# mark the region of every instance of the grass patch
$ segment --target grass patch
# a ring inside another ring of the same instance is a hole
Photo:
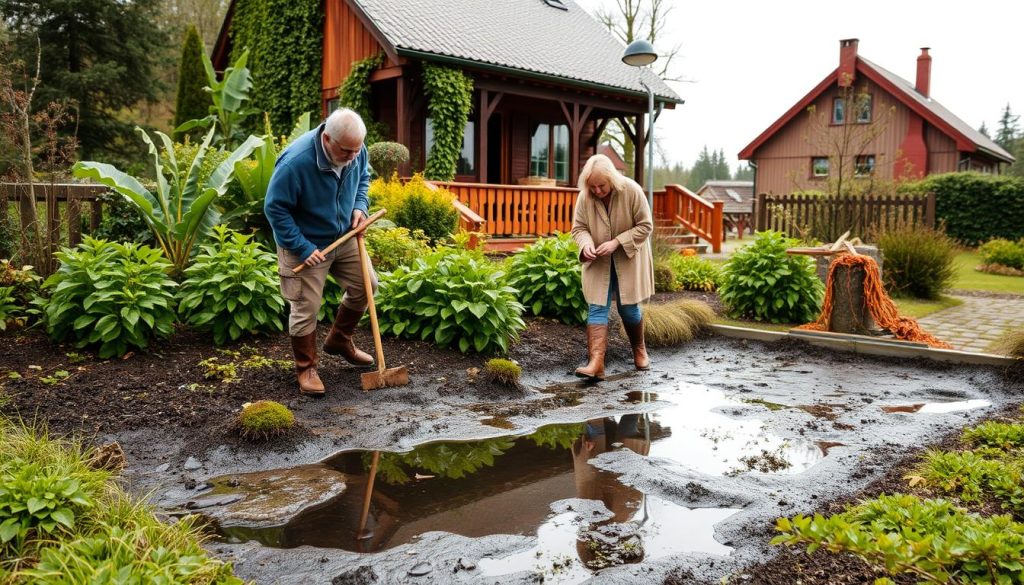
[[[955,276],[953,287],[959,289],[1024,294],[1024,277],[1010,276],[980,272],[974,269],[983,263],[980,255],[974,251],[962,251],[954,258]]]
[[[946,296],[941,296],[937,299],[931,300],[927,299],[905,298],[893,298],[894,303],[898,306],[900,316],[911,317],[917,319],[921,318],[938,311],[963,304],[963,300],[952,297]]]

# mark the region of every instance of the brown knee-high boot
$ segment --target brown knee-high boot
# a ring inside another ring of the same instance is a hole
[[[312,333],[302,336],[292,336],[291,340],[300,392],[307,395],[316,396],[322,396],[326,390],[317,373],[316,368],[318,364],[316,349],[316,334],[315,329]]]
[[[606,323],[603,325],[587,325],[587,331],[588,353],[588,365],[575,369],[575,374],[580,377],[595,379],[600,380],[604,379],[604,365],[608,339],[608,327]]]
[[[364,312],[341,306],[338,311],[336,318],[330,332],[325,340],[323,348],[324,352],[330,355],[339,355],[349,363],[358,366],[370,366],[374,364],[373,357],[355,347],[352,338],[355,329]]]
[[[645,345],[644,334],[644,322],[642,318],[639,322],[633,325],[623,323],[632,347],[635,366],[637,370],[648,370],[650,362]]]

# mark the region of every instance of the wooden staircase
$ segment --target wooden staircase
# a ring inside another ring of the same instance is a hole
[[[708,252],[708,244],[700,242],[698,236],[694,234],[681,225],[666,218],[658,218],[654,220],[655,236],[662,239],[675,249],[680,252],[685,249],[693,249],[699,254],[704,254]]]

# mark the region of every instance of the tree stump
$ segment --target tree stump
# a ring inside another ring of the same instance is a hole
[[[871,316],[864,293],[865,268],[861,266],[841,266],[836,267],[831,284],[833,304],[829,322],[830,331],[841,333],[863,334],[868,335],[880,329]]]

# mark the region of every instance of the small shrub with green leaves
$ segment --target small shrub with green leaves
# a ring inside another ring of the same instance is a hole
[[[516,386],[519,382],[522,373],[522,369],[520,365],[510,360],[499,358],[492,358],[485,363],[484,371],[488,378],[500,384],[511,386]]]
[[[14,287],[6,286],[8,287],[0,287],[0,331],[6,331],[9,325],[15,327],[18,323],[16,315],[19,308],[15,301],[14,294]]]
[[[261,400],[244,405],[239,417],[239,426],[241,435],[246,438],[264,440],[284,434],[293,426],[295,421],[294,414],[285,406],[277,402],[268,400]]]
[[[673,273],[676,289],[709,292],[713,291],[717,288],[720,277],[720,270],[718,266],[708,260],[695,256],[685,256],[676,253],[668,261]]]
[[[773,231],[765,231],[758,234],[754,242],[738,250],[723,268],[719,289],[719,296],[733,317],[748,318],[775,323],[807,323],[817,318],[824,291],[824,285],[817,277],[814,263],[809,257],[786,254],[787,248],[794,247],[798,242]]]
[[[368,147],[368,154],[370,164],[378,176],[387,180],[391,180],[399,166],[409,161],[409,151],[407,147],[399,143],[382,141],[383,142],[377,142]]]
[[[674,292],[678,290],[678,284],[671,265],[666,257],[660,260],[655,260],[653,268],[654,278],[655,292]]]
[[[979,247],[979,253],[984,264],[996,264],[1020,270],[1024,270],[1024,238],[1015,242],[1005,239],[993,239]]]
[[[917,298],[934,299],[951,286],[956,276],[954,261],[957,253],[954,241],[940,231],[919,226],[904,226],[884,232],[878,237],[878,244],[884,258],[884,271],[883,276],[886,288],[891,296],[909,296]]]
[[[0,470],[0,534],[0,549],[10,547],[17,555],[30,539],[52,538],[59,536],[59,532],[69,532],[74,529],[78,514],[95,504],[80,476],[75,474],[67,476],[61,468],[45,468],[38,463],[15,458],[4,462]]]
[[[44,306],[47,331],[54,341],[74,341],[77,347],[98,346],[98,355],[102,358],[124,355],[131,348],[146,348],[153,337],[169,337],[175,320],[174,295],[177,284],[167,275],[170,265],[159,250],[131,243],[113,243],[88,237],[74,249],[66,248],[56,254],[60,264],[59,270],[47,279],[43,286],[52,293]]]
[[[184,273],[186,279],[181,285],[178,295],[180,315],[183,321],[199,329],[213,332],[215,344],[219,345],[239,339],[242,335],[283,331],[284,302],[279,292],[276,258],[261,244],[252,240],[251,236],[235,232],[220,224],[214,228],[213,242],[202,246],[199,253]]]
[[[507,284],[519,291],[519,301],[536,316],[542,315],[556,318],[567,324],[577,324],[587,322],[588,305],[583,295],[578,246],[569,233],[538,240],[512,256],[509,262]]]
[[[120,242],[132,242],[152,246],[156,243],[151,229],[140,212],[121,195],[115,192],[107,192],[100,195],[98,199],[103,206],[103,216],[97,228],[91,234],[94,238]]]
[[[776,528],[781,534],[772,540],[772,544],[797,545],[806,544],[809,554],[820,548],[835,553],[845,552],[855,554],[876,569],[893,576],[905,574],[922,583],[942,584],[955,583],[1019,583],[1024,577],[1024,526],[1005,515],[985,517],[967,513],[945,500],[923,500],[911,495],[883,496],[848,508],[845,512],[827,517],[818,514],[813,517],[799,516],[777,519]],[[876,583],[893,583],[887,579]]]
[[[459,213],[452,204],[454,197],[446,188],[432,189],[419,173],[406,183],[378,179],[372,182],[369,189],[372,211],[382,208],[388,209],[388,217],[398,226],[407,228],[411,231],[421,230],[429,239],[432,245],[450,236],[458,229]]]
[[[6,326],[25,326],[34,321],[39,315],[38,309],[34,306],[40,293],[41,278],[35,273],[32,266],[24,266],[18,270],[8,259],[1,259],[0,264],[0,331]]]
[[[409,266],[415,258],[425,255],[431,252],[428,238],[421,230],[411,231],[407,228],[401,227],[379,227],[375,224],[364,233],[367,251],[375,270],[389,272],[400,266]]]
[[[381,331],[397,336],[432,341],[441,347],[456,346],[462,353],[472,349],[480,353],[506,352],[511,341],[526,327],[522,317],[523,307],[516,298],[520,291],[504,284],[504,274],[496,265],[462,250],[443,249],[415,261],[409,268],[402,267],[382,276],[376,299]]]

